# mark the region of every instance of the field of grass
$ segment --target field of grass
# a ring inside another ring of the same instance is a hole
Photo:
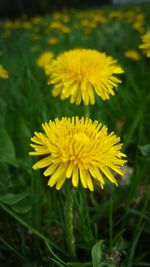
[[[0,79],[0,176],[1,192],[0,196],[1,216],[1,248],[0,259],[2,267],[18,266],[27,267],[45,267],[49,266],[72,267],[115,267],[150,266],[149,252],[150,248],[150,212],[149,208],[150,184],[150,115],[149,111],[150,101],[150,60],[139,48],[141,37],[150,28],[150,4],[138,6],[112,7],[99,8],[92,10],[66,10],[41,17],[27,18],[0,22],[0,63],[8,72],[8,79]],[[109,182],[102,191],[96,184],[94,192],[85,189],[80,186],[74,190],[74,232],[76,252],[76,258],[72,257],[67,247],[67,235],[65,225],[65,213],[64,208],[66,204],[67,182],[60,191],[47,186],[47,180],[40,171],[33,171],[32,166],[36,160],[29,156],[30,146],[30,139],[35,131],[42,131],[41,123],[57,118],[84,115],[84,105],[77,106],[72,104],[67,100],[63,101],[51,95],[51,86],[47,85],[47,78],[43,68],[39,68],[36,63],[40,55],[45,51],[52,51],[55,56],[72,48],[86,48],[95,49],[115,58],[125,71],[120,77],[122,82],[117,91],[116,95],[111,97],[109,101],[102,101],[97,95],[95,105],[90,106],[90,119],[95,119],[108,126],[109,132],[113,131],[120,136],[124,144],[123,149],[127,156],[128,161],[124,168],[124,177],[117,177],[119,188]],[[140,60],[135,60],[125,57],[126,50],[137,50]]]

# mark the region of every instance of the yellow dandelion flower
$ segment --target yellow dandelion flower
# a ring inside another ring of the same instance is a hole
[[[144,31],[144,23],[145,15],[142,13],[138,13],[140,14],[136,14],[135,18],[134,16],[133,28],[141,33],[145,32]]]
[[[70,28],[66,26],[62,26],[62,28],[61,26],[59,30],[64,33],[71,33],[71,29]]]
[[[126,55],[124,56],[132,60],[136,61],[140,60],[140,53],[139,55],[138,51],[134,50],[127,50],[124,55]]]
[[[53,21],[49,26],[49,28],[54,29],[58,29],[62,27],[62,23],[58,21]]]
[[[8,72],[1,64],[0,67],[0,78],[4,79],[8,79],[9,77]]]
[[[50,45],[54,45],[58,43],[59,39],[58,41],[58,38],[54,37],[53,38],[49,38],[48,41],[49,46]]]
[[[68,23],[70,21],[70,17],[66,14],[62,16],[62,20],[64,23]]]
[[[67,178],[72,180],[72,186],[77,187],[80,180],[83,187],[88,188],[92,191],[94,190],[92,178],[96,179],[99,183],[102,189],[103,189],[105,183],[104,176],[113,183],[118,185],[113,173],[116,172],[121,175],[124,175],[121,168],[127,160],[121,158],[127,156],[121,152],[122,145],[120,142],[120,138],[116,136],[113,132],[109,134],[107,132],[107,128],[97,121],[92,122],[92,120],[87,118],[85,120],[82,116],[81,120],[77,117],[67,118],[63,117],[62,120],[56,119],[43,124],[44,133],[35,132],[35,136],[31,138],[32,142],[31,147],[35,150],[28,154],[38,156],[43,156],[45,157],[33,165],[33,169],[36,170],[41,168],[45,168],[44,175],[50,177],[48,184],[52,188],[55,184],[58,191],[61,188]]]
[[[54,12],[52,15],[52,19],[57,20],[61,19],[62,15],[62,13],[60,12]]]
[[[42,17],[38,16],[34,16],[36,17],[33,17],[32,22],[34,24],[41,24],[42,20]]]
[[[13,22],[11,21],[5,21],[2,25],[3,28],[7,30],[11,30],[13,27]]]
[[[141,34],[145,32],[144,31],[143,22],[141,22],[135,21],[133,24],[133,28],[137,31],[141,33]]]
[[[32,23],[28,21],[26,21],[22,23],[22,28],[27,29],[27,30],[32,28]]]
[[[49,51],[46,51],[42,53],[39,57],[36,63],[38,67],[42,67],[43,69],[48,63],[49,65],[52,60],[54,56],[54,54],[53,53]]]
[[[48,84],[53,84],[54,86],[52,92],[53,96],[57,96],[59,95],[62,100],[69,98],[71,103],[75,103],[79,105],[82,99],[85,105],[92,104],[92,106],[95,102],[95,93],[100,96],[104,100],[109,99],[110,95],[114,95],[117,87],[121,80],[115,77],[114,74],[119,74],[124,72],[122,69],[112,57],[107,56],[103,53],[94,50],[88,49],[75,49],[66,52],[58,56],[56,60],[53,60],[51,65],[46,67],[46,73],[49,77]]]
[[[143,44],[142,44],[138,47],[142,49],[144,54],[146,54],[147,57],[150,57],[150,31],[149,31],[144,35],[142,36],[142,40]]]

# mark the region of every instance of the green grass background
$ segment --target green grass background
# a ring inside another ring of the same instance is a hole
[[[63,11],[70,18],[66,25],[72,29],[71,33],[65,34],[58,30],[45,31],[53,19],[51,15],[44,16],[39,24],[32,23],[31,28],[26,29],[22,26],[11,30],[3,28],[4,20],[0,25],[0,63],[9,71],[9,80],[0,80],[0,176],[1,192],[0,196],[1,214],[1,249],[0,258],[2,267],[19,266],[28,267],[59,266],[82,267],[86,266],[101,267],[113,267],[150,266],[149,256],[150,244],[150,213],[149,209],[150,149],[150,115],[149,111],[150,101],[150,60],[139,51],[141,55],[140,61],[133,61],[124,57],[124,52],[129,49],[137,49],[141,42],[141,34],[133,28],[132,23],[115,18],[104,24],[97,23],[97,27],[91,29],[86,33],[80,25],[79,11]],[[35,130],[42,131],[41,123],[57,117],[77,115],[81,117],[84,113],[84,106],[71,105],[68,100],[62,101],[52,96],[44,71],[36,66],[36,60],[43,51],[48,50],[52,51],[56,54],[76,47],[80,47],[96,49],[116,58],[126,72],[121,76],[122,82],[115,97],[111,97],[109,101],[103,102],[97,96],[95,105],[90,108],[90,118],[98,120],[107,125],[109,129],[119,135],[124,143],[124,150],[128,157],[125,180],[118,178],[120,185],[117,189],[109,183],[103,191],[96,187],[92,193],[80,187],[76,190],[74,204],[74,228],[77,256],[75,261],[71,258],[66,248],[66,238],[64,221],[65,187],[59,192],[52,188],[48,188],[47,181],[39,171],[32,172],[32,166],[35,160],[28,156],[30,149],[30,140]],[[121,7],[106,7],[99,11],[107,17],[112,10],[124,12],[135,10],[133,6]],[[140,5],[141,12],[145,14],[144,25],[145,30],[149,30],[150,4]],[[59,41],[57,45],[49,46],[47,40],[51,37],[58,37]],[[39,35],[39,40],[32,40],[32,35],[35,31]],[[88,10],[82,12],[88,19]],[[94,14],[98,14],[98,9],[90,11]],[[22,18],[21,25],[28,19]]]

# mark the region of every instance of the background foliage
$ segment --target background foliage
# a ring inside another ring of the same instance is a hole
[[[1,21],[0,30],[1,37],[0,44],[0,61],[9,73],[9,80],[0,80],[0,171],[1,192],[0,196],[1,214],[1,266],[9,267],[14,266],[33,267],[48,266],[73,266],[113,267],[149,266],[149,233],[150,213],[148,209],[149,199],[150,147],[150,129],[149,125],[150,117],[149,111],[150,99],[149,89],[150,85],[149,71],[150,61],[139,50],[141,61],[134,61],[124,57],[124,52],[129,49],[137,49],[141,42],[141,32],[133,27],[138,14],[143,14],[144,18],[142,25],[144,32],[149,26],[150,9],[147,5],[114,9],[110,7],[83,11],[65,10],[61,13],[55,13],[42,17],[35,17],[30,20],[26,18],[13,21]],[[118,178],[120,186],[116,188],[109,183],[103,192],[97,186],[94,194],[79,187],[75,195],[74,213],[77,256],[75,263],[66,250],[64,221],[65,187],[59,192],[47,187],[47,181],[39,171],[32,172],[33,159],[28,156],[30,139],[35,130],[41,131],[41,123],[57,117],[77,115],[82,116],[85,107],[72,105],[67,101],[62,101],[52,96],[44,71],[36,66],[36,60],[43,51],[49,50],[56,54],[75,47],[93,48],[104,52],[116,58],[124,69],[123,82],[118,91],[117,95],[104,103],[97,97],[95,105],[91,107],[90,115],[92,119],[97,119],[107,125],[110,131],[115,131],[121,138],[125,144],[124,149],[128,156],[128,163],[125,169],[125,174],[124,178]],[[56,29],[49,27],[53,21],[59,21],[71,30],[65,33],[61,27]],[[58,39],[58,43],[54,45],[48,45],[48,39],[54,37]]]
[[[0,0],[0,16],[9,17],[14,17],[22,15],[27,14],[31,16],[37,14],[43,14],[56,10],[62,10],[62,9],[67,7],[76,8],[83,8],[88,7],[100,6],[103,4],[107,4],[111,2],[111,0],[61,0],[54,0],[56,1],[48,0],[12,0]]]

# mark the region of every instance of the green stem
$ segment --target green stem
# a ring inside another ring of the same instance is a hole
[[[111,195],[110,201],[109,214],[109,240],[110,254],[112,251],[112,244],[113,230],[113,200]]]
[[[84,112],[85,118],[89,118],[90,116],[90,109],[89,105],[85,105],[84,108]]]
[[[75,247],[75,243],[73,229],[73,192],[74,194],[73,188],[71,188],[69,187],[68,189],[66,202],[65,213],[65,218],[66,234],[66,240],[69,254],[71,255],[69,256],[75,259],[76,257]]]

